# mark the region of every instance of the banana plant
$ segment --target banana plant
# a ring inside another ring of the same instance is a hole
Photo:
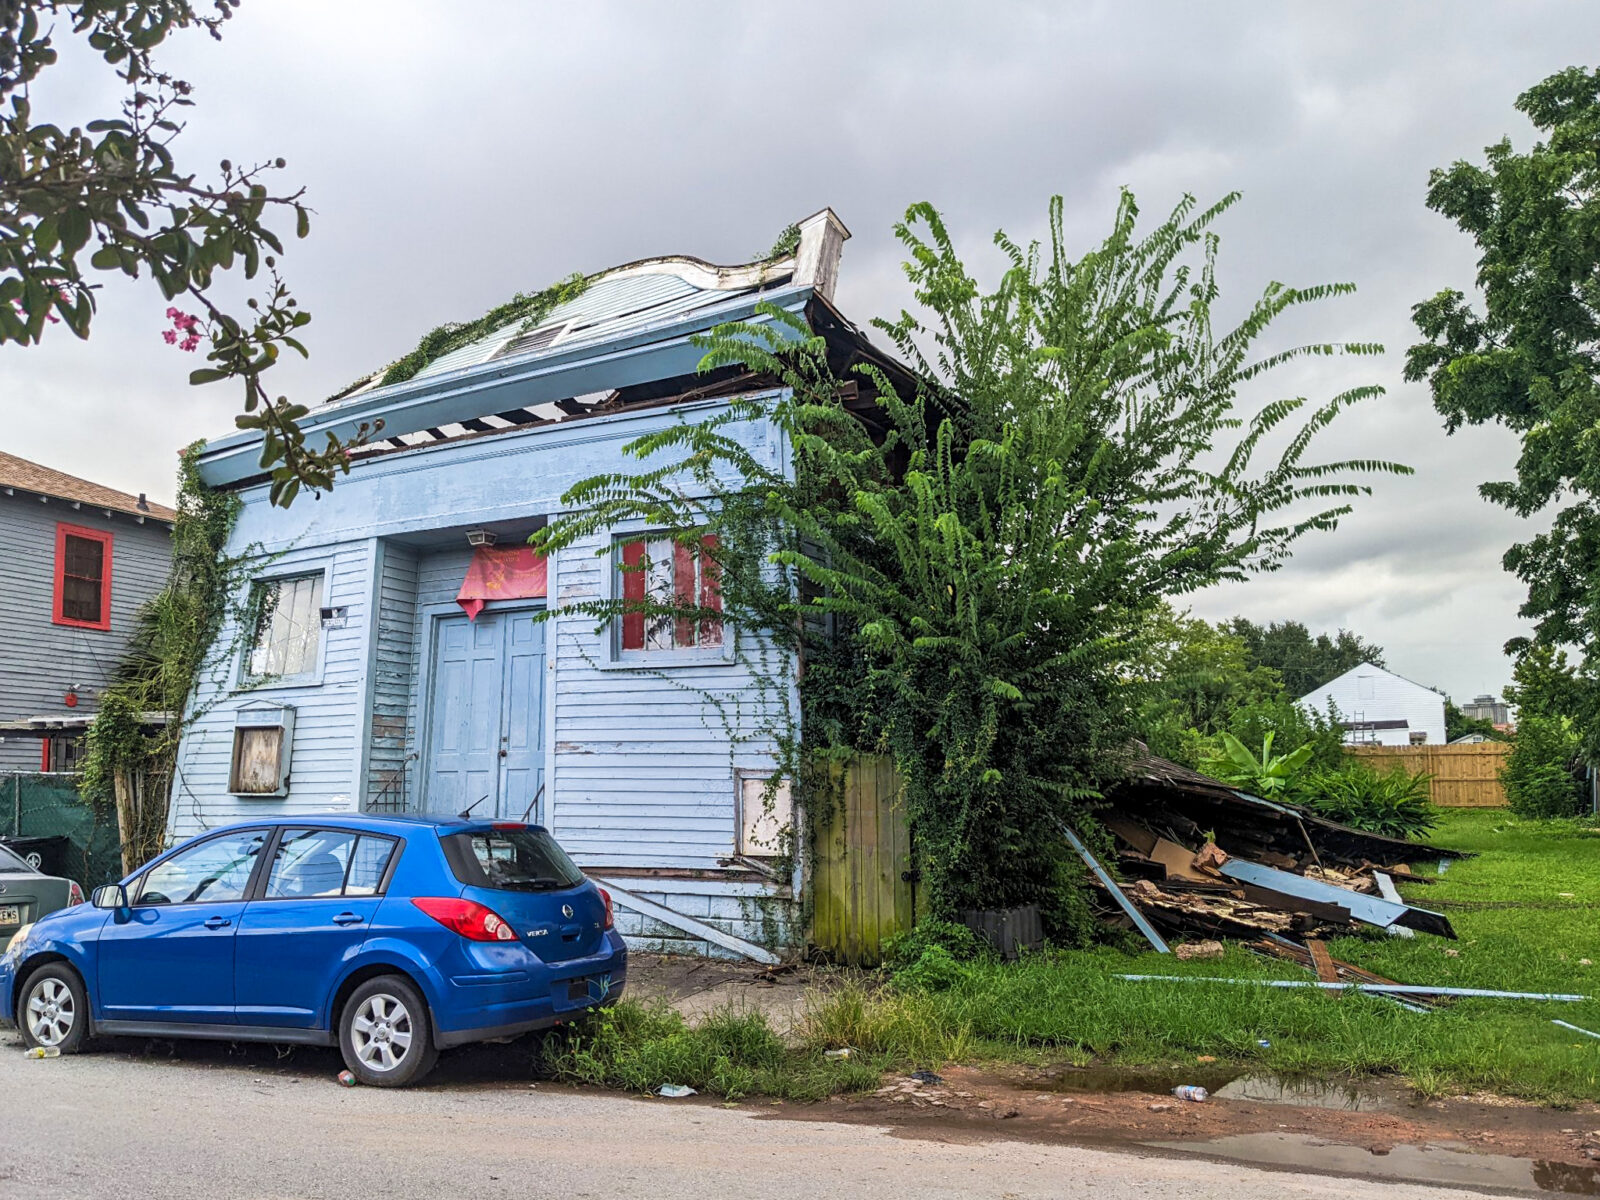
[[[1259,758],[1232,734],[1224,732],[1220,735],[1222,752],[1208,757],[1201,767],[1205,773],[1240,789],[1265,798],[1284,798],[1297,774],[1308,762],[1315,751],[1311,743],[1304,744],[1288,754],[1276,755],[1272,753],[1274,735],[1271,731],[1265,734]]]

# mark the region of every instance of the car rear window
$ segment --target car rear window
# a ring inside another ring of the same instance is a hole
[[[18,873],[27,874],[35,873],[33,868],[24,860],[3,846],[0,846],[0,873],[14,874]]]
[[[584,876],[549,833],[541,829],[528,828],[450,834],[440,838],[453,872],[460,882],[470,886],[512,891],[549,891],[574,887],[583,881]]]

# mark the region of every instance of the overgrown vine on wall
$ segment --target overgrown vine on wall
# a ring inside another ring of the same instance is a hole
[[[1109,238],[1079,258],[1066,249],[1059,197],[1051,203],[1048,243],[1023,246],[996,235],[1006,266],[997,289],[984,291],[962,263],[937,212],[918,204],[897,228],[922,316],[877,322],[918,380],[904,395],[873,365],[856,366],[856,381],[882,409],[876,432],[846,409],[823,342],[800,319],[769,305],[758,322],[720,327],[706,338],[703,371],[739,365],[776,383],[778,391],[736,398],[706,421],[685,421],[629,444],[643,468],[588,478],[565,494],[568,509],[533,540],[555,551],[629,523],[659,529],[721,572],[723,621],[787,654],[799,666],[801,715],[780,763],[808,801],[827,795],[828,764],[862,751],[891,754],[901,779],[929,916],[1039,902],[1055,937],[1077,939],[1089,926],[1079,864],[1060,834],[1062,821],[1087,829],[1105,786],[1122,775],[1129,731],[1129,668],[1142,622],[1161,599],[1279,565],[1305,533],[1333,528],[1363,487],[1352,475],[1408,469],[1378,460],[1306,463],[1311,440],[1349,406],[1382,390],[1357,386],[1290,420],[1307,402],[1285,397],[1248,414],[1235,411],[1238,389],[1275,367],[1303,356],[1376,353],[1375,345],[1318,343],[1250,357],[1257,339],[1285,309],[1354,290],[1348,285],[1267,289],[1237,327],[1218,336],[1212,327],[1217,239],[1210,227],[1236,197],[1199,211],[1191,197],[1143,236],[1133,198],[1124,194]],[[571,604],[605,622],[642,609],[648,619],[702,619],[708,612],[673,595]],[[790,462],[773,464],[743,444],[738,426],[766,419],[787,443]],[[1275,459],[1262,452],[1275,433],[1282,446]]]
[[[218,635],[230,618],[243,637],[255,628],[244,611],[251,601],[245,582],[249,566],[260,561],[252,552],[230,556],[225,551],[242,503],[236,495],[210,489],[200,478],[197,461],[205,443],[196,442],[181,453],[170,573],[162,590],[139,610],[127,650],[111,682],[100,695],[97,712],[86,736],[79,793],[91,804],[116,803],[125,861],[131,869],[161,850],[165,834],[168,794],[182,730],[198,716],[189,707],[207,664],[231,657],[235,646],[217,647]],[[163,723],[146,724],[148,714],[165,714]]]

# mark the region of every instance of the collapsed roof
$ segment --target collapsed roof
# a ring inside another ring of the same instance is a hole
[[[897,379],[909,379],[903,367],[877,349],[831,305],[843,244],[850,233],[829,208],[797,224],[798,242],[792,253],[749,264],[723,267],[685,256],[650,258],[589,276],[581,292],[528,319],[516,317],[429,361],[407,379],[385,383],[388,366],[364,378],[301,420],[307,436],[370,437],[370,442],[352,455],[354,461],[470,437],[482,437],[652,404],[676,403],[756,390],[763,382],[734,366],[702,375],[699,336],[727,322],[767,323],[766,305],[802,317],[828,344],[830,363],[841,377],[857,361],[870,360]],[[260,480],[260,434],[244,430],[209,442],[198,462],[202,479],[214,486],[241,486]],[[849,390],[844,402],[867,416],[874,406]]]

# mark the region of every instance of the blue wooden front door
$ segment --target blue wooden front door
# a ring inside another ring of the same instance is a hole
[[[472,622],[463,615],[439,618],[435,621],[431,686],[428,700],[429,740],[425,803],[430,812],[458,812],[482,800],[473,811],[473,816],[520,819],[535,799],[543,779],[545,643],[544,625],[527,609],[500,612],[484,611]],[[542,802],[528,816],[537,821]]]

